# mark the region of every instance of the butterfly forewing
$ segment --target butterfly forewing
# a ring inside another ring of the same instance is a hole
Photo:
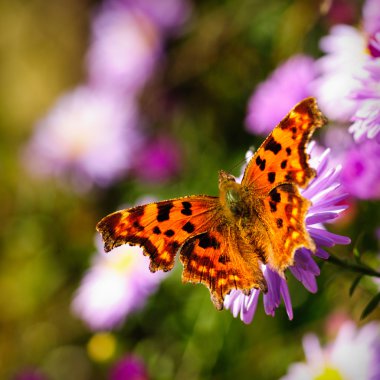
[[[314,177],[315,171],[308,164],[308,155],[306,151],[306,147],[314,130],[324,125],[326,121],[324,117],[321,113],[314,98],[307,98],[295,106],[266,139],[257,151],[247,166],[242,181],[242,185],[254,187],[256,194],[267,195],[270,190],[283,183],[289,183],[304,187],[306,186],[310,179]]]
[[[213,227],[218,206],[218,198],[206,196],[191,196],[139,206],[115,212],[105,217],[98,223],[97,228],[102,235],[104,242],[105,251],[109,251],[113,248],[127,243],[143,247],[144,251],[150,258],[151,262],[150,267],[151,271],[161,270],[168,271],[173,267],[176,254],[185,241],[192,236],[206,231]]]

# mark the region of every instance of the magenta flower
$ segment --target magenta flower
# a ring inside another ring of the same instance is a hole
[[[92,39],[87,55],[87,65],[90,83],[105,90],[132,94],[140,90],[150,77],[161,54],[162,46],[162,37],[159,29],[145,14],[134,8],[119,6],[104,6],[93,22],[92,29]]]
[[[310,57],[303,55],[296,55],[285,62],[277,68],[265,82],[259,84],[249,100],[247,115],[245,120],[247,129],[251,132],[255,134],[267,135],[272,130],[274,125],[277,125],[293,106],[295,104],[307,97],[311,95],[309,86],[315,77],[314,61]]]
[[[380,144],[373,140],[368,140],[358,144],[353,144],[351,148],[346,153],[341,176],[341,180],[345,190],[355,197],[362,199],[380,199]]]
[[[170,138],[162,136],[145,142],[138,156],[133,165],[134,174],[141,180],[149,182],[163,182],[168,180],[178,173],[181,167],[181,153],[177,142]]]
[[[317,176],[312,180],[307,188],[300,193],[312,202],[306,218],[306,227],[317,248],[315,254],[304,248],[298,249],[295,254],[294,263],[289,269],[295,278],[302,283],[307,290],[313,293],[317,291],[316,277],[321,273],[313,258],[314,255],[323,259],[328,259],[328,254],[322,247],[331,247],[337,244],[349,244],[351,239],[329,232],[324,228],[323,223],[332,222],[348,207],[340,203],[348,196],[340,190],[339,178],[341,167],[329,167],[328,163],[329,149],[325,150],[322,154],[316,153],[317,147],[311,144],[310,149],[311,159],[309,164],[317,170]],[[264,309],[267,315],[274,316],[283,298],[289,319],[293,318],[292,306],[287,281],[267,265],[262,265],[262,269],[268,285],[268,292],[263,295]],[[240,291],[234,290],[225,297],[224,306],[232,312],[235,318],[239,315],[242,321],[247,324],[251,322],[255,313],[261,291],[253,288],[251,295],[246,296]]]
[[[94,331],[117,328],[125,319],[127,315],[142,308],[150,295],[156,291],[165,274],[161,272],[153,273],[149,272],[149,258],[144,256],[141,247],[125,245],[115,248],[112,252],[105,254],[99,237],[97,240],[98,252],[91,267],[85,275],[75,296],[72,305],[73,312],[78,316]]]
[[[330,343],[325,347],[321,347],[318,337],[313,334],[306,335],[303,340],[303,344],[306,358],[306,363],[296,363],[291,365],[288,370],[288,374],[280,379],[283,380],[312,380],[317,379],[376,380],[380,379],[380,327],[378,323],[374,322],[368,324],[358,329],[352,322],[348,321],[341,326],[334,341]]]
[[[114,365],[110,372],[108,379],[111,380],[148,380],[149,378],[147,371],[142,360],[135,356],[131,355],[126,355]]]
[[[63,180],[69,178],[75,187],[81,190],[86,189],[92,184],[105,186],[116,180],[127,172],[131,165],[131,160],[141,139],[136,131],[136,111],[133,102],[116,98],[103,93],[99,93],[88,87],[80,87],[65,95],[59,99],[55,106],[38,124],[25,153],[25,162],[32,172],[38,174],[56,176]]]

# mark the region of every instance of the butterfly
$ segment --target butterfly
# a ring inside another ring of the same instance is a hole
[[[106,253],[121,244],[139,245],[150,259],[150,269],[153,273],[158,270],[169,271],[174,267],[175,258],[178,253],[183,266],[182,282],[201,283],[207,286],[211,294],[211,299],[218,310],[222,309],[225,295],[233,289],[237,289],[248,295],[253,288],[266,292],[267,286],[260,264],[266,264],[283,276],[286,269],[293,264],[295,251],[302,246],[315,251],[315,246],[305,227],[305,216],[311,203],[300,194],[298,187],[304,188],[316,174],[314,169],[309,166],[306,147],[315,129],[323,126],[326,122],[314,98],[306,98],[295,106],[268,136],[247,164],[241,183],[236,182],[235,177],[221,170],[219,174],[219,196],[198,195],[188,196],[142,205],[115,212],[103,218],[96,226],[102,236]]]

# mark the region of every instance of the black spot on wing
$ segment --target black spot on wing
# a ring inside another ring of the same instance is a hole
[[[290,155],[292,151],[290,147],[287,147],[286,150],[287,155],[290,156]]]
[[[285,169],[287,165],[287,160],[283,160],[281,163],[281,165],[280,165],[282,169]]]
[[[278,219],[277,217],[276,222],[278,228],[282,228],[283,224],[283,219],[279,218]]]
[[[275,178],[276,176],[275,172],[269,172],[268,175],[268,180],[270,183],[274,183],[275,182]]]
[[[265,159],[261,159],[261,158],[262,157],[258,156],[255,161],[257,166],[259,167],[261,171],[264,171],[265,169],[266,164],[266,160]]]
[[[157,235],[161,234],[161,231],[159,227],[157,226],[155,226],[153,230],[153,233]]]
[[[276,202],[270,201],[269,202],[271,212],[276,212],[277,210],[277,206]]]
[[[175,233],[172,229],[169,229],[163,233],[168,237],[172,237]]]
[[[214,236],[211,236],[207,233],[200,236],[199,235],[198,241],[199,241],[198,245],[202,248],[206,249],[209,248],[218,249],[220,246],[220,244]]]
[[[218,260],[218,262],[222,264],[227,264],[225,263],[230,262],[230,258],[227,256],[222,254],[222,256],[221,254]]]
[[[194,224],[188,221],[182,228],[182,230],[183,230],[188,233],[192,233],[195,229],[195,228]]]
[[[275,189],[271,191],[270,194],[271,201],[275,202],[276,203],[282,202],[281,201],[281,194],[276,190],[278,189]]]
[[[192,215],[192,212],[191,207],[192,207],[191,203],[187,201],[183,201],[182,203],[183,209],[181,209],[181,213],[188,216]]]
[[[276,141],[273,137],[271,135],[265,144],[264,150],[267,151],[267,150],[271,151],[276,155],[282,148],[281,144]]]
[[[167,203],[157,205],[158,214],[157,215],[157,220],[158,222],[162,222],[168,220],[169,220],[170,210],[172,209],[173,205],[172,201]]]

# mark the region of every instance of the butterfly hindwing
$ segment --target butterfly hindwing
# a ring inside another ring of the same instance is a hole
[[[212,300],[217,309],[222,309],[224,296],[229,293],[232,289],[238,289],[248,292],[255,287],[265,291],[266,289],[266,283],[260,268],[258,259],[245,261],[242,257],[246,251],[251,253],[251,259],[253,256],[252,247],[247,247],[244,242],[230,226],[223,225],[218,227],[218,230],[214,229],[189,239],[181,249],[180,258],[184,267],[182,278],[184,282],[202,283],[208,287],[210,291]]]
[[[270,190],[282,183],[291,183],[301,187],[305,187],[311,178],[315,177],[315,171],[308,164],[308,155],[306,151],[306,147],[314,130],[324,125],[326,121],[324,117],[320,111],[314,98],[307,98],[296,105],[280,123],[276,127],[259,148],[246,167],[242,183],[243,186],[254,187],[256,193],[264,195],[268,194]]]
[[[202,196],[185,197],[139,206],[115,212],[102,219],[97,225],[97,229],[102,235],[104,242],[104,247],[107,252],[116,247],[127,243],[143,247],[145,254],[149,256],[151,261],[150,268],[153,272],[160,269],[166,271],[171,270],[174,265],[175,256],[182,245],[189,237],[209,230],[215,222],[215,214],[218,208],[216,197]]]
[[[310,202],[301,196],[298,190],[294,185],[288,184],[283,184],[273,189],[263,201],[264,202],[265,212],[260,216],[267,227],[268,235],[273,249],[268,254],[268,261],[272,268],[281,273],[289,266],[293,264],[295,250],[301,247],[306,247],[314,251],[315,247],[305,227],[305,218]]]

